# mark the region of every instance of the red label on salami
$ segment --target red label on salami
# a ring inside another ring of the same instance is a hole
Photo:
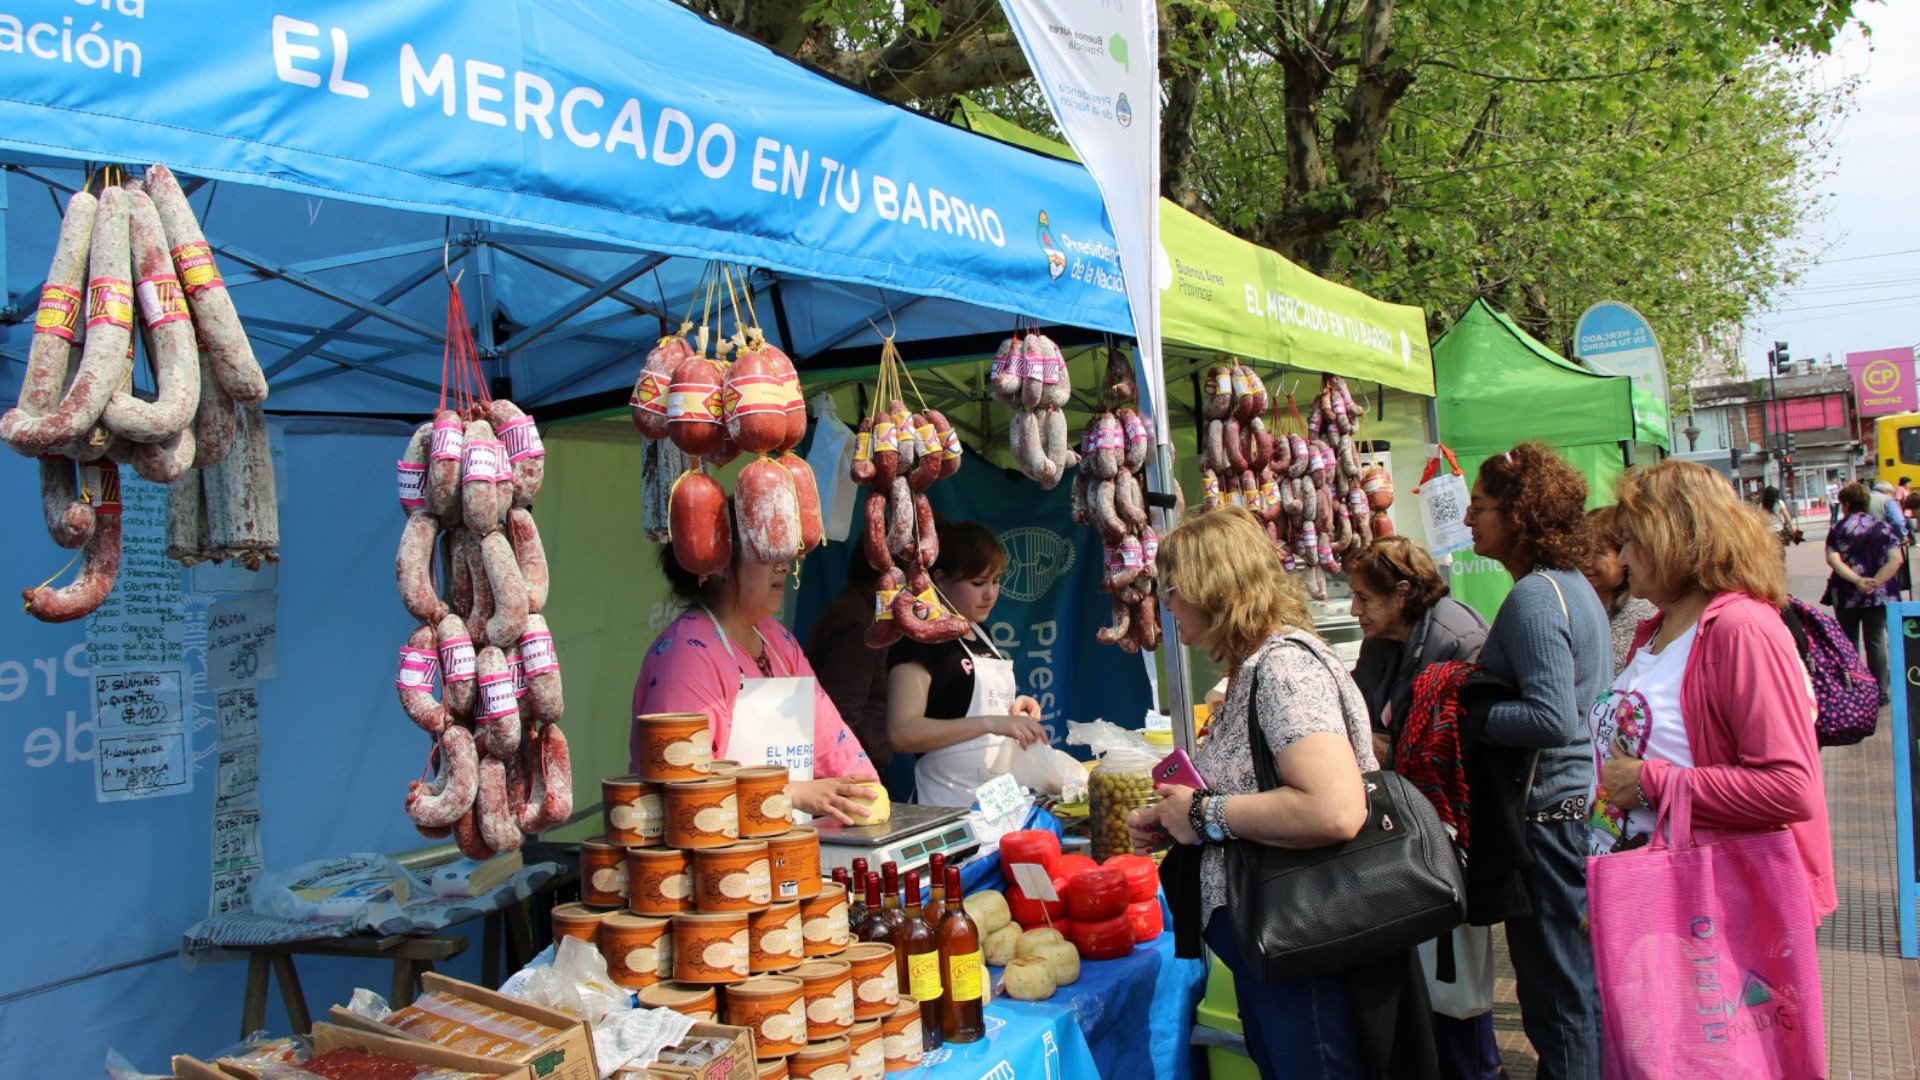
[[[396,685],[401,691],[424,691],[432,688],[437,667],[437,657],[433,651],[402,646],[399,652],[399,663]]]
[[[189,297],[211,288],[224,288],[224,282],[219,276],[210,247],[204,243],[189,243],[173,248],[171,253],[178,277]]]
[[[47,284],[43,288],[35,319],[34,332],[52,334],[70,341],[76,340],[82,306],[82,295],[79,290],[64,285]]]
[[[399,460],[397,464],[397,477],[399,501],[404,509],[411,511],[425,506],[426,465]]]
[[[178,279],[173,274],[151,276],[141,280],[136,287],[141,315],[149,330],[171,322],[190,320],[186,296]]]
[[[649,371],[643,371],[630,398],[629,406],[638,408],[645,412],[663,416],[667,414],[667,397],[670,386],[670,380],[665,374]]]
[[[517,709],[513,675],[509,672],[496,672],[477,679],[479,696],[478,715],[483,719],[492,719],[512,713]]]
[[[443,683],[470,681],[476,677],[476,654],[470,637],[463,636],[449,639],[439,644],[439,648]]]
[[[734,415],[776,412],[785,411],[787,394],[784,385],[774,376],[743,376],[730,381],[726,389]]]
[[[720,388],[712,385],[688,385],[668,393],[666,413],[669,423],[718,423],[720,415],[716,399]]]
[[[87,309],[87,323],[89,327],[109,325],[131,330],[133,317],[133,298],[130,284],[126,279],[108,278],[95,278],[88,282]]]
[[[520,639],[520,654],[526,676],[530,677],[560,670],[557,655],[550,631],[529,631]]]
[[[532,417],[524,416],[504,424],[497,432],[504,446],[508,462],[515,463],[530,457],[545,457],[544,445]]]

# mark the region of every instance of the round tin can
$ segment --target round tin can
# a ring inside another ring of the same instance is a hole
[[[635,718],[639,736],[639,779],[652,783],[701,779],[710,774],[712,758],[709,719],[704,713],[679,713],[675,714],[643,714]]]
[[[818,895],[822,887],[820,846],[818,832],[810,827],[797,827],[767,838],[774,900],[806,899]]]
[[[845,950],[853,941],[848,922],[848,908],[846,888],[836,883],[827,883],[819,894],[801,902],[805,956],[811,957],[832,956]]]
[[[726,1011],[728,1023],[754,1030],[757,1057],[764,1059],[793,1055],[807,1047],[807,1028],[802,986],[799,980],[781,976],[756,976],[725,988]]]
[[[628,908],[635,914],[665,916],[692,909],[692,861],[689,853],[673,848],[629,848],[626,854],[629,893]]]
[[[793,806],[787,791],[789,772],[782,766],[753,766],[734,770],[732,774],[737,786],[740,836],[762,838],[778,835],[790,829]]]
[[[671,978],[673,973],[671,923],[669,919],[635,915],[624,912],[613,912],[602,921],[598,937],[601,952],[607,963],[610,978],[618,985],[632,989],[639,989]]]
[[[876,942],[861,942],[848,947],[843,957],[852,967],[855,1017],[860,1020],[881,1018],[894,1011],[900,1002],[894,946]]]
[[[850,1044],[846,1038],[836,1038],[828,1040],[812,1042],[788,1060],[789,1076],[795,1078],[810,1078],[814,1080],[850,1080],[851,1074]]]
[[[578,938],[590,944],[596,944],[600,924],[609,912],[592,909],[581,903],[566,903],[555,906],[551,913],[552,932],[556,939],[566,936]]]
[[[747,917],[745,913],[715,914],[681,912],[672,916],[674,980],[685,983],[718,984],[738,982],[747,978]]]
[[[635,776],[602,779],[605,832],[608,841],[622,847],[658,846],[664,840],[664,809],[660,785],[643,781]]]
[[[801,980],[804,988],[810,1040],[820,1040],[848,1034],[855,1024],[852,968],[845,959],[816,959],[805,963],[788,974]]]
[[[920,1066],[923,1053],[923,1033],[919,1001],[902,1002],[898,1008],[881,1020],[884,1044],[885,1072],[890,1073],[909,1071]]]
[[[625,847],[608,842],[605,836],[582,840],[580,848],[580,882],[581,902],[591,907],[606,908],[624,908],[628,906],[629,886]]]
[[[660,982],[639,990],[637,996],[639,1005],[650,1008],[667,1008],[700,1022],[713,1023],[718,1021],[717,990],[712,986],[699,986],[673,982]]]
[[[755,974],[782,971],[799,964],[805,959],[802,917],[798,900],[779,904],[773,904],[761,911],[749,914],[749,970]]]
[[[694,897],[696,909],[705,912],[758,911],[771,903],[771,893],[767,842],[758,840],[745,840],[721,847],[701,848],[693,851]]]
[[[667,846],[684,849],[719,847],[739,840],[736,789],[735,782],[729,777],[713,777],[708,779],[667,783],[664,788],[665,840]]]

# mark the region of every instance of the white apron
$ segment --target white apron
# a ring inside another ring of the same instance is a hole
[[[732,714],[727,746],[720,748],[719,757],[740,762],[743,766],[776,765],[788,768],[790,782],[810,781],[814,778],[816,693],[816,679],[810,675],[752,678],[743,676]],[[731,653],[734,649],[719,621],[703,606],[725,648]],[[740,654],[751,664],[752,657]]]
[[[915,771],[918,804],[968,807],[974,802],[974,790],[995,774],[994,766],[1006,744],[1013,741],[1003,735],[985,734],[951,746],[918,755]],[[993,655],[980,657],[967,650],[973,665],[973,689],[966,717],[1010,715],[1019,690],[1013,662],[1000,654],[987,632],[976,624],[975,632]]]

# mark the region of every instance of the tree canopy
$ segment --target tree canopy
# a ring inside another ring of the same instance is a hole
[[[1579,313],[1598,299],[1624,300],[1647,314],[1666,345],[1678,387],[1714,333],[1751,312],[1796,270],[1783,242],[1819,207],[1814,192],[1852,88],[1817,86],[1808,57],[1826,49],[1853,14],[1847,0],[1160,0],[1164,195],[1238,234],[1381,298],[1423,306],[1438,327],[1478,296],[1491,300],[1549,343],[1565,347]],[[961,92],[1021,125],[1045,132],[1053,125],[996,0],[686,0],[695,9],[873,93],[938,115]]]

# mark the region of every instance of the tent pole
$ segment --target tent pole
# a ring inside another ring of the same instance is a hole
[[[1161,625],[1163,629],[1162,654],[1165,695],[1176,745],[1191,755],[1196,751],[1191,692],[1192,678],[1187,650],[1179,642],[1176,622],[1162,590],[1159,594]],[[1172,447],[1164,443],[1156,445],[1148,463],[1149,491],[1170,493],[1178,482],[1173,470]],[[1178,524],[1172,506],[1156,506],[1158,534],[1164,536]]]

